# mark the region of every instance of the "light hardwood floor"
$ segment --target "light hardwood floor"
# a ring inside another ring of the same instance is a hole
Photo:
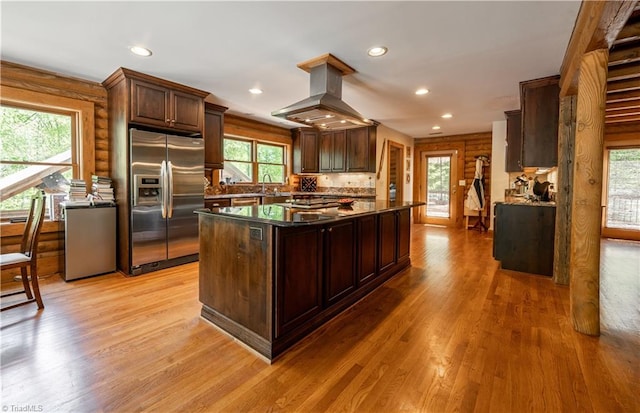
[[[30,405],[43,411],[88,412],[199,412],[289,411],[304,412],[449,412],[640,412],[640,243],[603,240],[602,249],[602,335],[596,339],[573,331],[568,318],[569,298],[567,287],[558,286],[545,277],[501,270],[491,256],[491,234],[413,225],[411,267],[302,341],[271,366],[199,317],[197,263],[131,278],[113,274],[65,283],[55,276],[41,283],[46,308],[39,313],[30,305],[1,313],[2,409],[10,412]]]

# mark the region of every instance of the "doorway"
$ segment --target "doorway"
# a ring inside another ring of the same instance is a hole
[[[436,152],[423,152],[421,155],[421,171],[420,198],[426,205],[420,208],[419,217],[419,222],[427,224],[433,224],[450,226],[454,226],[456,222],[457,176],[457,151]]]
[[[638,193],[638,179],[640,175],[640,146],[620,147],[606,148],[605,155],[605,179],[603,203],[605,207],[603,217],[602,235],[607,237],[636,240],[640,240],[640,197]]]
[[[389,152],[387,176],[388,177],[387,198],[390,201],[404,202],[404,198],[403,194],[404,190],[404,145],[390,141],[388,143],[388,148]]]

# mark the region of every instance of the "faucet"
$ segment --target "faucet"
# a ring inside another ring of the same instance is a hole
[[[266,177],[270,178],[269,179],[269,182],[272,183],[272,178],[269,173],[265,173],[262,178],[262,193],[265,194],[266,194],[265,185]]]

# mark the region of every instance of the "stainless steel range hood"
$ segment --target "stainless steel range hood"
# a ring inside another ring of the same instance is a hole
[[[279,110],[272,112],[272,116],[280,117],[295,122],[321,129],[345,129],[371,125],[375,123],[364,117],[342,100],[342,76],[356,72],[355,70],[329,53],[299,64],[298,67],[310,73],[310,97]]]

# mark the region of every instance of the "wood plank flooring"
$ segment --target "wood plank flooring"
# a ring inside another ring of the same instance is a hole
[[[2,411],[15,411],[28,405],[45,412],[180,412],[345,412],[640,412],[640,243],[602,240],[602,336],[595,338],[576,333],[570,324],[568,287],[555,285],[549,278],[499,269],[491,254],[491,234],[413,225],[412,230],[412,266],[314,333],[271,365],[199,317],[197,263],[131,278],[113,274],[65,283],[56,276],[41,282],[46,309],[38,313],[33,305],[1,313]]]

